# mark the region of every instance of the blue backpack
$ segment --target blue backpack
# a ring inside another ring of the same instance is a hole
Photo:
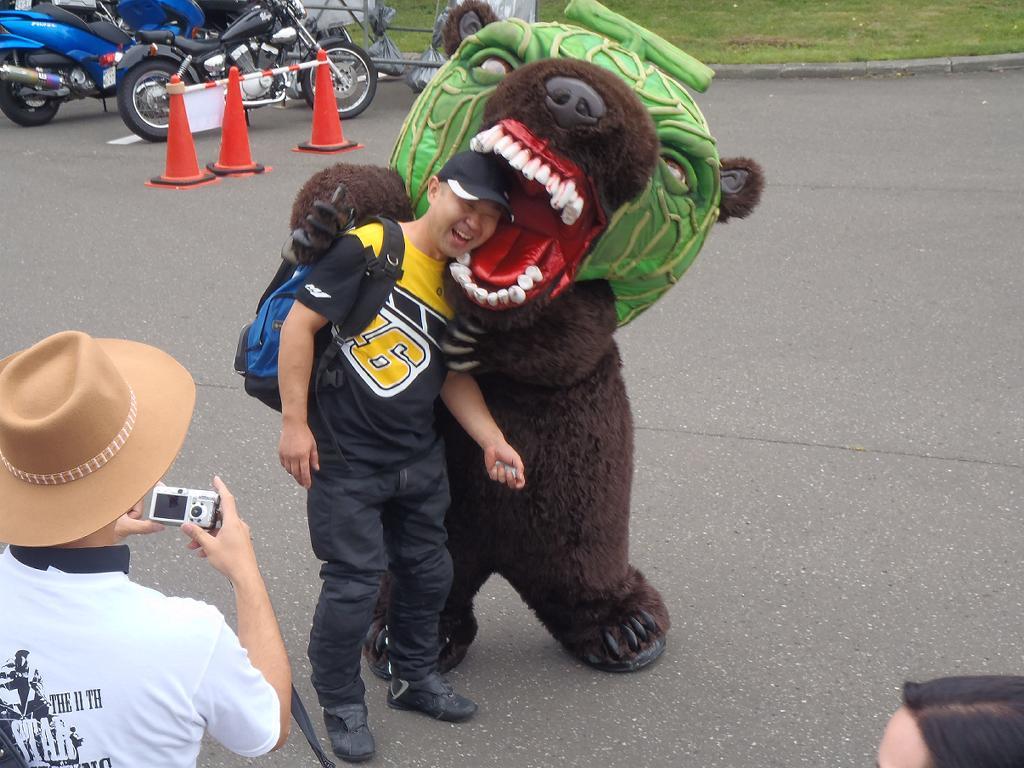
[[[296,297],[313,265],[297,265],[283,260],[281,265],[259,300],[255,320],[242,328],[236,350],[234,368],[244,379],[244,391],[280,413],[282,407],[278,379],[278,358],[281,329]],[[358,296],[344,321],[333,328],[334,336],[344,339],[357,335],[370,324],[386,301],[397,280],[401,278],[404,252],[404,236],[399,225],[390,219],[373,218],[385,228],[380,254],[375,254],[371,248],[330,250],[321,258],[342,258],[350,260],[352,271],[361,270],[363,275]],[[323,386],[340,386],[340,373],[332,366],[338,354],[338,345],[332,340],[316,362],[310,380],[311,392],[315,395]]]

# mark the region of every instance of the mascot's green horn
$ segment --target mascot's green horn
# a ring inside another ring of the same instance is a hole
[[[656,65],[665,72],[700,92],[706,92],[714,75],[713,70],[657,35],[605,7],[595,0],[571,0],[564,11],[566,17],[598,33],[618,42],[625,48]]]

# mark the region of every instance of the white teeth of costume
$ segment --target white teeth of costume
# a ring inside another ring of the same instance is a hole
[[[541,270],[536,265],[531,265],[521,274],[516,279],[516,283],[496,291],[489,291],[479,286],[472,281],[472,274],[469,268],[461,264],[453,263],[449,267],[453,276],[462,286],[468,296],[479,304],[492,307],[524,303],[528,292],[536,287],[543,277]]]
[[[552,198],[552,205],[557,209],[563,209],[567,204],[575,195],[575,184],[572,180],[566,182],[561,186],[557,195]]]
[[[495,291],[489,291],[472,281],[472,274],[468,267],[453,263],[450,267],[450,271],[457,282],[462,286],[468,297],[475,301],[482,306],[506,306],[510,304],[521,304],[526,301],[527,293],[537,287],[543,278],[543,274],[539,268],[531,264],[525,271],[516,278],[516,282],[506,288],[502,288]]]
[[[523,148],[518,142],[514,142],[506,147],[499,153],[507,160],[510,160],[518,154]]]
[[[523,149],[509,160],[509,165],[516,170],[523,170],[527,163],[532,158],[528,149]]]
[[[549,195],[551,207],[557,211],[561,211],[561,221],[567,226],[571,226],[579,220],[585,206],[585,201],[572,180],[563,180],[542,158],[534,156],[528,147],[524,147],[511,136],[505,134],[501,126],[497,125],[474,136],[470,143],[471,150],[481,153],[492,152],[505,158],[511,168],[519,172],[528,180],[542,185]],[[463,288],[469,297],[480,305],[493,307],[524,304],[528,293],[544,281],[543,272],[535,265],[530,265],[518,276],[513,284],[495,291],[489,291],[473,282],[471,254],[466,253],[459,256],[450,267],[452,276]]]
[[[474,151],[480,153],[492,152],[494,145],[504,136],[501,126],[493,126],[493,127],[476,135],[470,142],[470,148]]]
[[[528,162],[521,170],[523,176],[529,180],[534,180],[539,169],[540,169],[542,162],[540,159],[535,157]]]
[[[513,169],[520,171],[527,180],[534,181],[544,186],[549,195],[552,208],[562,211],[561,221],[569,227],[578,220],[584,207],[584,201],[577,192],[574,181],[563,181],[541,158],[533,156],[529,149],[524,147],[511,136],[505,135],[501,126],[497,125],[479,133],[471,139],[470,146],[476,152],[493,152],[505,158]],[[469,264],[460,257],[460,263]]]
[[[557,210],[564,206],[564,201],[560,206],[559,201],[565,197],[565,193],[567,186],[564,181],[552,190],[549,189],[551,207]]]
[[[497,154],[502,154],[505,148],[511,145],[514,141],[511,136],[501,136],[495,143],[492,148],[493,152]]]
[[[505,158],[511,167],[521,173],[527,180],[534,181],[544,186],[550,198],[550,203],[553,209],[562,211],[561,220],[567,227],[575,224],[581,216],[585,202],[576,190],[575,182],[571,180],[563,180],[539,157],[533,156],[530,150],[524,147],[512,137],[504,134],[500,125],[477,134],[471,141],[471,148],[479,152],[491,151]],[[469,264],[460,257],[460,263]]]
[[[583,200],[578,196],[574,196],[566,205],[561,216],[562,222],[568,226],[573,225],[579,218],[583,209]]]

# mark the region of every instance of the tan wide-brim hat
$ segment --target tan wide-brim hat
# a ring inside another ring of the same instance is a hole
[[[83,332],[61,332],[0,361],[0,542],[28,546],[48,546],[70,542],[97,531],[127,511],[161,479],[181,449],[195,404],[195,385],[190,374],[167,353],[142,343],[112,339],[94,339]]]

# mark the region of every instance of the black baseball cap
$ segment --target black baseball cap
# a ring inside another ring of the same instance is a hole
[[[513,216],[508,197],[508,183],[503,163],[491,154],[478,153],[470,150],[455,154],[446,162],[437,175],[440,180],[446,182],[455,194],[465,200],[485,200],[493,202],[504,208],[511,221]]]

